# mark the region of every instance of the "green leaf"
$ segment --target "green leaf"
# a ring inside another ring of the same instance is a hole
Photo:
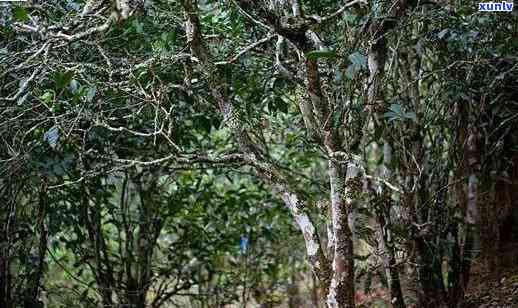
[[[312,60],[322,58],[334,58],[337,56],[335,52],[333,51],[323,51],[317,50],[319,51],[312,51],[307,53],[306,56],[307,58]]]
[[[399,119],[400,117],[399,115],[393,112],[387,112],[383,115],[384,117],[389,119],[389,122]]]
[[[389,106],[389,110],[390,110],[395,113],[401,115],[402,113],[401,105],[397,104],[391,104],[390,108]]]
[[[85,95],[86,102],[92,102],[93,98],[94,98],[96,93],[96,89],[95,87],[91,87],[90,89],[89,87],[86,93],[86,97]]]
[[[401,105],[397,104],[392,104],[389,108],[390,111],[384,113],[383,117],[388,118],[390,122],[396,120],[398,120],[402,121],[408,119],[412,119],[415,123],[417,120],[416,113],[414,112],[403,112]]]
[[[348,79],[353,79],[358,71],[355,66],[351,64],[347,68],[345,74]]]
[[[43,138],[45,142],[46,140],[52,148],[56,148],[55,147],[60,136],[58,127],[54,126],[48,131],[46,132],[45,133]]]
[[[161,34],[161,39],[163,42],[167,42],[168,40],[168,33],[164,32]]]
[[[346,72],[346,76],[350,79],[354,78],[358,72],[367,67],[366,59],[364,55],[358,51],[349,55],[348,58],[351,63],[347,68]]]
[[[144,32],[143,25],[138,19],[134,19],[133,22],[132,26],[134,27],[135,31],[135,32],[140,34]]]
[[[78,91],[80,87],[79,82],[78,84],[77,80],[73,79],[70,82],[69,87],[70,91],[72,94],[76,94]]]
[[[342,73],[340,70],[336,70],[335,75],[334,81],[337,82],[341,82],[343,78]]]
[[[414,122],[418,122],[417,121],[416,113],[414,112],[407,112],[406,114],[405,112],[405,117],[408,119],[410,119],[414,121]]]
[[[53,90],[48,90],[43,94],[42,94],[39,98],[46,103],[49,103],[53,101],[55,93]]]
[[[15,7],[13,11],[13,15],[16,20],[20,22],[26,22],[30,20],[29,14],[28,14],[27,10],[23,7]]]
[[[443,39],[449,31],[449,29],[445,29],[441,31],[440,31],[437,35],[439,39]]]
[[[367,64],[365,56],[358,51],[357,51],[348,56],[348,58],[353,65],[360,69],[362,68],[366,68],[367,66]]]
[[[57,72],[54,77],[55,85],[56,85],[56,89],[59,91],[67,87],[72,80],[73,76],[73,72],[72,71],[69,71],[65,72]]]
[[[353,23],[358,19],[358,15],[354,14],[350,12],[346,11],[343,15],[343,19],[347,22],[349,23]]]

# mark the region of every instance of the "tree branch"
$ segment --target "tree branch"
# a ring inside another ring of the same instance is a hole
[[[231,64],[235,62],[242,56],[253,49],[260,45],[269,41],[277,35],[271,34],[269,34],[269,35],[262,39],[251,44],[239,52],[233,57],[230,59],[226,61],[216,62],[215,65],[224,65]]]

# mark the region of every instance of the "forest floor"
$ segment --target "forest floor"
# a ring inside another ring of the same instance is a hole
[[[465,295],[465,301],[461,308],[518,308],[518,264],[511,266],[501,267],[498,275],[493,274],[491,275],[485,272],[476,261],[472,268],[469,285]],[[378,308],[391,306],[388,290],[380,286],[372,290],[368,295],[358,291],[356,300],[360,307],[373,307]],[[512,253],[518,258],[518,251]],[[408,303],[408,307],[418,307]]]
[[[518,308],[518,265],[510,267],[501,268],[499,275],[495,276],[495,275],[490,276],[485,273],[479,268],[475,266],[472,271],[470,279],[470,283],[467,291],[465,303],[463,307],[468,308],[476,307],[483,308],[495,307],[508,308]]]

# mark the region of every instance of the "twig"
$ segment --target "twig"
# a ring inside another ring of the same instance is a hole
[[[355,0],[347,3],[338,10],[335,12],[329,15],[322,17],[314,16],[310,16],[314,18],[315,18],[318,23],[323,23],[335,18],[336,17],[340,15],[348,8],[358,3],[367,4],[367,1],[365,0]]]
[[[213,158],[208,157],[210,156],[202,155],[185,156],[183,157],[172,154],[165,157],[149,161],[144,161],[125,159],[112,158],[108,158],[109,160],[120,163],[124,163],[133,166],[139,165],[140,166],[147,166],[159,164],[168,161],[175,161],[179,163],[189,164],[200,163],[220,164],[229,163],[243,163],[246,161],[246,157],[241,154],[229,154],[224,156]]]
[[[21,83],[20,87],[16,94],[13,97],[9,98],[1,99],[3,100],[10,101],[12,102],[17,100],[27,89],[29,85],[37,75],[41,72],[42,68],[42,66],[36,68],[31,75],[31,76]]]
[[[375,181],[380,182],[384,184],[389,188],[399,193],[403,193],[403,191],[399,188],[392,184],[386,180],[379,177],[377,177],[369,175],[364,175],[365,178],[370,179]]]
[[[231,64],[238,60],[238,59],[246,53],[258,46],[264,43],[269,41],[277,35],[271,34],[260,40],[255,42],[243,49],[237,54],[229,60],[228,61],[224,61],[216,62],[215,65],[222,65]]]
[[[269,30],[269,31],[273,31],[274,29],[268,25],[267,25],[260,21],[256,19],[247,12],[238,4],[236,0],[231,0],[232,3],[237,7],[238,11],[253,22]]]
[[[111,24],[115,21],[116,17],[116,15],[112,14],[106,21],[106,22],[99,26],[91,28],[85,31],[71,35],[65,34],[61,32],[61,31],[56,34],[53,34],[54,37],[61,38],[71,42],[71,41],[75,41],[91,35],[92,34],[104,32],[108,29]]]

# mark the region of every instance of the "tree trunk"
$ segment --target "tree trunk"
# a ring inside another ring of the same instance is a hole
[[[303,234],[306,246],[306,251],[310,266],[314,274],[318,278],[321,294],[328,294],[329,287],[330,283],[331,271],[328,260],[323,251],[318,233],[309,215],[306,213],[303,205],[296,194],[292,193],[284,186],[280,186],[280,193],[285,204],[286,204]]]
[[[327,298],[327,303],[329,308],[343,308],[355,306],[354,299],[355,292],[354,273],[354,260],[352,234],[349,226],[348,215],[354,200],[361,188],[361,184],[358,177],[359,173],[358,167],[352,163],[348,164],[347,172],[341,163],[330,159],[329,164],[329,174],[331,189],[331,201],[332,219],[334,238],[333,274]]]
[[[98,286],[101,299],[103,305],[108,307],[113,306],[113,271],[112,266],[108,257],[106,246],[102,232],[102,224],[100,203],[102,203],[102,200],[94,200],[94,204],[90,204],[90,196],[87,184],[83,183],[81,185],[81,202],[80,207],[82,223],[83,223],[88,232],[90,251],[93,254],[95,262],[95,268],[91,267],[93,272],[95,269],[94,275]]]
[[[382,253],[384,268],[388,283],[389,290],[391,295],[391,302],[395,308],[405,308],[405,304],[399,276],[399,271],[397,267],[396,250],[393,240],[392,231],[392,220],[391,216],[392,200],[390,192],[384,183],[380,183],[380,197],[378,202],[376,205],[377,218],[380,232],[379,242],[380,240],[380,249]],[[392,147],[386,140],[383,149],[383,157],[382,176],[385,180],[390,182],[391,178],[391,174],[390,165],[392,161]]]
[[[298,308],[302,306],[303,302],[300,292],[299,285],[298,273],[293,272],[291,276],[291,282],[288,286],[287,288],[288,302],[288,308]]]
[[[455,190],[454,190],[457,205],[454,211],[460,214],[461,220],[458,222],[454,220],[450,222],[450,232],[453,247],[449,264],[450,270],[448,274],[448,303],[449,307],[456,307],[462,302],[469,280],[469,274],[471,263],[471,252],[473,248],[474,240],[474,236],[476,232],[474,222],[476,212],[473,211],[473,206],[476,211],[476,189],[472,180],[471,187],[466,183],[465,178],[468,174],[468,148],[466,147],[468,118],[466,104],[459,102],[455,104],[454,112],[455,116],[451,127],[455,127],[454,134],[454,138],[455,142],[453,150],[458,153],[458,157],[454,162],[458,167],[454,174]],[[468,207],[470,207],[470,215],[468,216]],[[468,191],[471,196],[468,199]]]
[[[381,202],[379,211],[377,215],[380,232],[379,242],[380,240],[380,249],[382,253],[383,262],[385,273],[387,278],[388,286],[391,296],[391,301],[394,307],[401,308],[405,307],[404,299],[399,276],[399,272],[397,267],[397,263],[394,244],[392,240],[391,230],[390,209],[390,205],[385,203],[389,196],[381,196]]]
[[[10,248],[11,244],[10,241],[11,227],[15,212],[15,198],[11,194],[11,185],[8,185],[0,180],[0,201],[5,207],[1,214],[2,214],[1,219],[5,222],[0,230],[0,307],[12,308],[11,297],[11,287],[10,262]]]
[[[312,275],[312,283],[311,298],[313,306],[311,307],[318,308],[320,307],[321,299],[318,281],[314,275]]]
[[[441,263],[431,252],[429,247],[430,243],[427,243],[423,238],[418,238],[416,241],[416,253],[417,257],[416,259],[418,280],[420,289],[418,293],[418,307],[427,308],[435,308],[446,307],[446,301],[442,279],[441,270]]]
[[[385,37],[379,37],[375,45],[374,43],[368,54],[368,61],[369,75],[367,87],[368,100],[371,106],[375,106],[375,126],[384,127],[384,137],[382,175],[383,179],[390,182],[391,178],[391,173],[390,166],[392,162],[392,150],[391,139],[388,132],[388,128],[381,120],[387,107],[382,88],[382,81],[387,54],[387,43]],[[376,210],[378,224],[381,235],[380,240],[380,247],[383,254],[383,261],[385,273],[386,274],[392,302],[394,307],[400,308],[404,308],[405,304],[401,287],[398,270],[396,264],[395,248],[392,241],[391,196],[385,184],[380,183],[380,195],[381,199]]]
[[[458,307],[458,305],[462,303],[469,280],[469,273],[471,265],[471,254],[469,253],[473,248],[473,241],[474,227],[467,225],[463,235],[458,229],[458,225],[453,225],[453,229],[451,233],[453,240],[453,246],[454,244],[452,255],[450,262],[450,267],[451,269],[448,274],[448,306],[453,308]]]
[[[9,271],[8,272],[9,265],[8,260],[5,256],[0,256],[0,307],[8,307],[9,298],[8,289],[9,291],[8,279],[7,279]]]
[[[498,246],[500,238],[499,233],[499,221],[495,201],[496,188],[494,183],[488,174],[484,175],[479,187],[483,196],[478,202],[478,206],[480,210],[480,218],[478,222],[480,234],[480,243],[481,255],[485,271],[496,278],[499,278],[499,271]]]
[[[38,253],[34,259],[30,261],[33,262],[32,266],[36,266],[34,270],[31,270],[31,274],[27,282],[27,286],[24,303],[24,307],[31,308],[43,307],[43,303],[39,299],[40,284],[43,277],[48,238],[47,235],[47,228],[45,222],[46,213],[48,200],[47,199],[46,183],[44,183],[41,188],[38,202],[39,202],[38,206],[37,219],[39,240],[38,243]]]

